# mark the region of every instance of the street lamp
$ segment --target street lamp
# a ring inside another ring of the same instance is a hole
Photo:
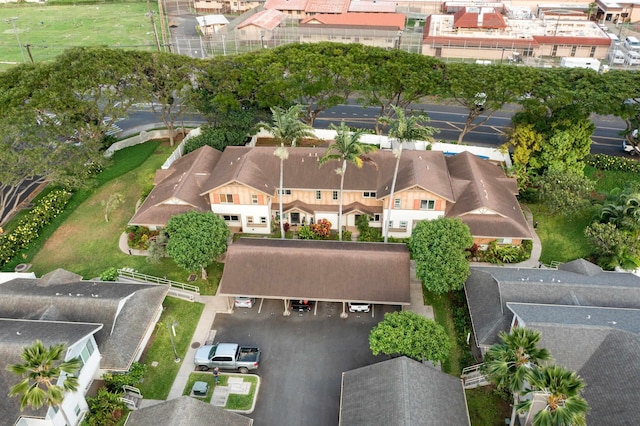
[[[174,335],[175,337],[175,328],[177,324],[178,326],[178,322],[174,320],[171,326],[171,330],[169,327],[169,323],[167,322],[166,324],[170,339],[171,344],[174,352],[175,357],[174,361],[178,364],[181,360],[177,352],[173,338]]]
[[[502,50],[501,59],[500,63],[502,64],[503,63],[503,59],[506,47],[505,49],[503,46]]]
[[[18,34],[16,27],[15,22],[18,18],[19,17],[13,17],[11,18],[6,20],[7,23],[11,23],[19,47],[22,55],[23,61],[23,63],[26,63],[26,59]]]
[[[264,48],[265,47],[264,42],[264,37],[265,33],[264,31],[260,31],[261,44],[261,48]]]

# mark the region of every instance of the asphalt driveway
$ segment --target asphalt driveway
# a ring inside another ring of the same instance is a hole
[[[262,380],[255,412],[250,416],[257,426],[295,425],[316,426],[334,426],[338,423],[342,372],[379,362],[389,358],[385,356],[373,357],[368,344],[369,331],[383,318],[384,312],[392,312],[394,307],[375,305],[372,313],[350,314],[348,319],[340,319],[341,304],[321,302],[313,312],[295,313],[288,317],[283,317],[283,301],[258,299],[253,309],[237,309],[231,314],[217,314],[212,328],[217,331],[215,341],[220,342],[233,342],[259,345],[262,350],[261,364],[258,372]]]

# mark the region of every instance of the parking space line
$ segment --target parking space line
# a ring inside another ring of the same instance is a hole
[[[371,317],[374,318],[375,316],[375,305],[373,304],[371,304]]]
[[[260,298],[260,302],[258,310],[258,314],[260,314],[262,309],[263,301],[264,303],[264,298]]]

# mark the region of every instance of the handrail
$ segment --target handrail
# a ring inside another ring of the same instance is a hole
[[[169,285],[175,288],[179,288],[185,291],[193,292],[199,295],[200,291],[199,287],[189,284],[182,283],[170,280],[165,278],[161,278],[145,274],[140,273],[130,268],[123,268],[121,269],[117,269],[118,274],[151,283],[163,285]]]
[[[480,363],[482,364],[478,364],[466,367],[462,369],[461,376],[463,376],[479,371],[480,369],[484,364]]]

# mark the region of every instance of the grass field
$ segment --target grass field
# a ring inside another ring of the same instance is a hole
[[[102,3],[86,5],[5,4],[0,6],[0,71],[8,68],[12,64],[30,60],[25,45],[30,45],[30,50],[35,62],[51,60],[68,48],[80,46],[104,46],[152,50],[156,49],[153,29],[150,21],[146,2],[133,2],[129,3]],[[152,10],[157,12],[157,2],[151,1]],[[21,50],[16,38],[16,32],[20,42]],[[160,24],[156,28],[160,33]]]

